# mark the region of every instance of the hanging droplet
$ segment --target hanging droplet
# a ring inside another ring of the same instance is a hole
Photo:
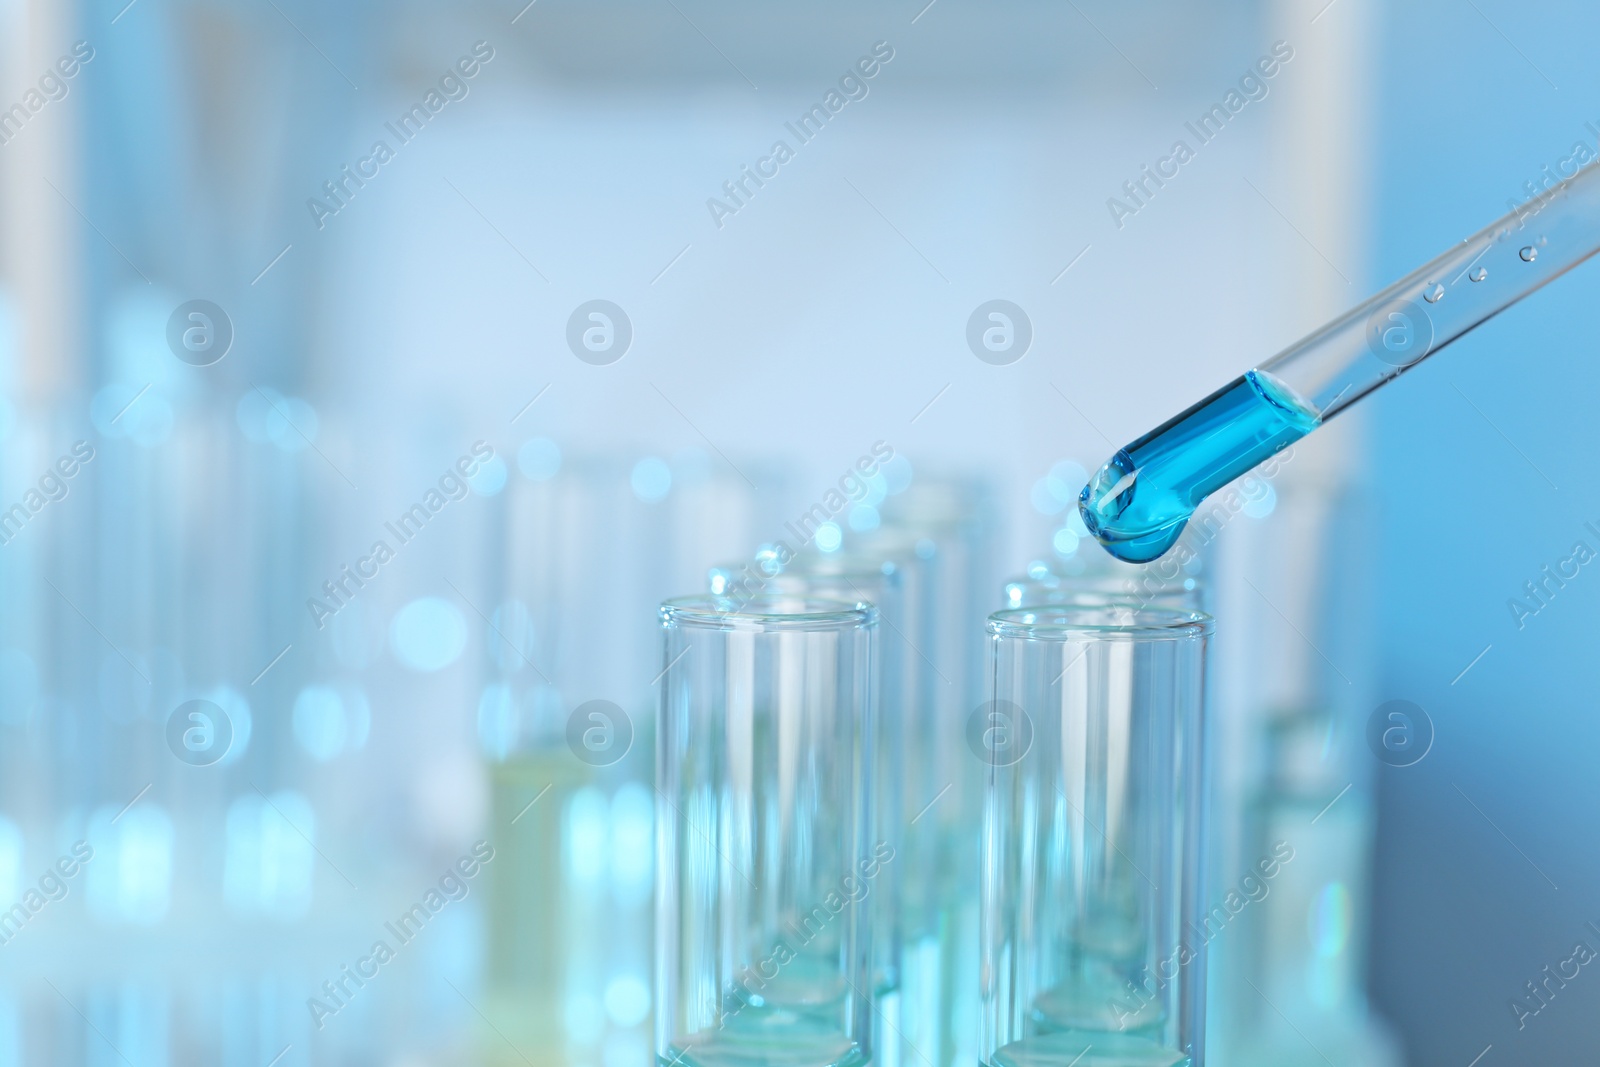
[[[1488,273],[1485,267],[1478,267],[1469,274],[1470,280],[1474,282],[1480,282],[1486,279]]]
[[[1523,261],[1531,263],[1535,261],[1537,257],[1537,249],[1530,245],[1522,248],[1518,254]]]
[[[1445,288],[1441,285],[1435,284],[1433,287],[1424,293],[1424,299],[1430,303],[1437,303],[1445,294]]]

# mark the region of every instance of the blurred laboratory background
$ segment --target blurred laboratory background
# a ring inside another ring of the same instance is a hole
[[[1528,9],[1505,0],[881,0],[779,5],[708,0],[0,0],[0,789],[0,1064],[641,1066],[655,1061],[656,693],[666,667],[657,609],[783,541],[819,555],[881,551],[920,575],[915,635],[886,632],[960,760],[965,716],[985,698],[982,621],[1019,581],[1059,582],[1110,572],[1075,511],[1084,479],[1117,448],[1595,157],[1600,132],[1600,9],[1574,0]],[[1600,954],[1600,730],[1595,717],[1600,475],[1593,467],[1600,267],[1561,279],[1214,499],[1190,568],[1216,621],[1209,676],[1209,908],[1285,841],[1295,855],[1210,944],[1206,1052],[1213,1066],[1578,1064],[1600,1059],[1600,986],[1578,945]],[[976,850],[933,902],[926,961],[877,1030],[882,1064],[976,1065]],[[938,834],[976,826],[982,797],[967,787],[926,798]],[[864,460],[864,490],[837,507],[826,498]]]

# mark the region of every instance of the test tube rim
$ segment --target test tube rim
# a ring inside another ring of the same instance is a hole
[[[1164,599],[1192,595],[1193,590],[1157,590],[1145,596],[1136,591],[1103,592],[1095,590],[1073,590],[1051,589],[1043,592],[1043,598],[1030,604],[1002,609],[1006,611],[1036,611],[1063,608],[1067,609],[1108,607],[1134,610],[1154,604]],[[1024,583],[1011,582],[1005,586],[1009,604],[1012,591]]]
[[[1139,582],[1143,576],[1100,573],[1081,575],[1064,575],[1053,571],[1037,578],[1027,574],[1012,577],[1004,583],[1003,588],[1024,587],[1072,593],[1092,594],[1113,597],[1125,595],[1137,599],[1140,594],[1129,584]],[[1193,575],[1184,575],[1181,581],[1174,579],[1158,579],[1157,593],[1195,592],[1205,585],[1204,579]]]
[[[1206,613],[1108,601],[1100,603],[1047,605],[1001,610],[990,615],[986,628],[991,637],[1041,641],[1066,641],[1085,637],[1100,640],[1189,640],[1210,636],[1214,631],[1214,619]],[[1130,615],[1131,621],[1113,623],[1094,620],[1096,616],[1102,616],[1109,607]]]
[[[660,607],[661,622],[667,626],[681,625],[715,629],[764,631],[785,630],[807,631],[842,630],[877,626],[878,608],[866,601],[850,602],[825,598],[780,593],[759,595],[742,601],[714,594],[699,594],[665,600]]]

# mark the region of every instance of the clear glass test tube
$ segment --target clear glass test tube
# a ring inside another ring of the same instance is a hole
[[[668,601],[661,607],[665,664],[658,719],[658,787],[664,806],[658,819],[656,860],[658,921],[656,1048],[659,1063],[706,1067],[852,1067],[872,1061],[871,894],[893,852],[871,837],[877,609],[869,604],[766,594],[747,600],[705,595]]]
[[[1200,1067],[1203,1058],[1205,947],[1208,938],[1200,916],[1204,669],[1211,619],[1199,612],[1109,603],[1000,611],[988,621],[992,686],[986,713],[969,722],[968,743],[986,764],[980,935],[982,956],[980,1060],[988,1067]]]
[[[902,978],[905,1044],[915,1052],[910,1062],[945,1067],[970,1065],[977,1056],[978,1005],[972,995],[978,981],[978,843],[983,784],[978,766],[962,742],[964,724],[984,700],[983,623],[1003,575],[995,565],[1000,523],[992,489],[980,478],[918,475],[905,490],[884,500],[881,525],[855,541],[864,550],[900,560],[908,570],[909,627],[904,635],[912,656],[909,669],[917,694],[906,744],[904,810],[907,815],[903,923],[906,965]]]
[[[893,561],[846,550],[832,553],[802,553],[774,574],[766,572],[777,565],[775,559],[750,565],[722,565],[711,568],[707,576],[711,593],[735,598],[764,594],[873,604],[879,611],[880,638],[875,676],[877,736],[873,774],[874,843],[885,842],[897,858],[905,852],[902,828],[905,746],[910,690],[906,683],[904,567]],[[901,968],[901,880],[904,862],[891,862],[879,874],[871,896],[874,902],[873,943],[873,991],[881,998],[898,990]]]
[[[895,671],[903,724],[897,728],[900,748],[892,756],[898,779],[900,821],[896,848],[899,954],[898,987],[893,997],[880,999],[879,1029],[894,1038],[878,1042],[877,1061],[883,1067],[911,1064],[939,1067],[970,1063],[975,1055],[976,918],[977,800],[963,807],[951,768],[976,778],[970,758],[962,758],[960,739],[961,702],[951,699],[960,681],[960,651],[950,638],[960,635],[962,591],[970,593],[976,609],[983,587],[963,580],[971,556],[963,543],[942,544],[917,532],[887,525],[849,543],[838,554],[893,567],[899,576],[898,611],[886,613],[881,627],[885,669]],[[965,632],[981,653],[981,626],[969,625]],[[971,880],[969,887],[953,885],[952,869]]]

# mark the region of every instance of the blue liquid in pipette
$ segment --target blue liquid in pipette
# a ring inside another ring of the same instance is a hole
[[[1201,500],[1319,426],[1320,414],[1282,382],[1263,371],[1253,370],[1124,448],[1096,473],[1080,494],[1080,513],[1089,532],[1116,558],[1135,564],[1155,560],[1174,545]]]

